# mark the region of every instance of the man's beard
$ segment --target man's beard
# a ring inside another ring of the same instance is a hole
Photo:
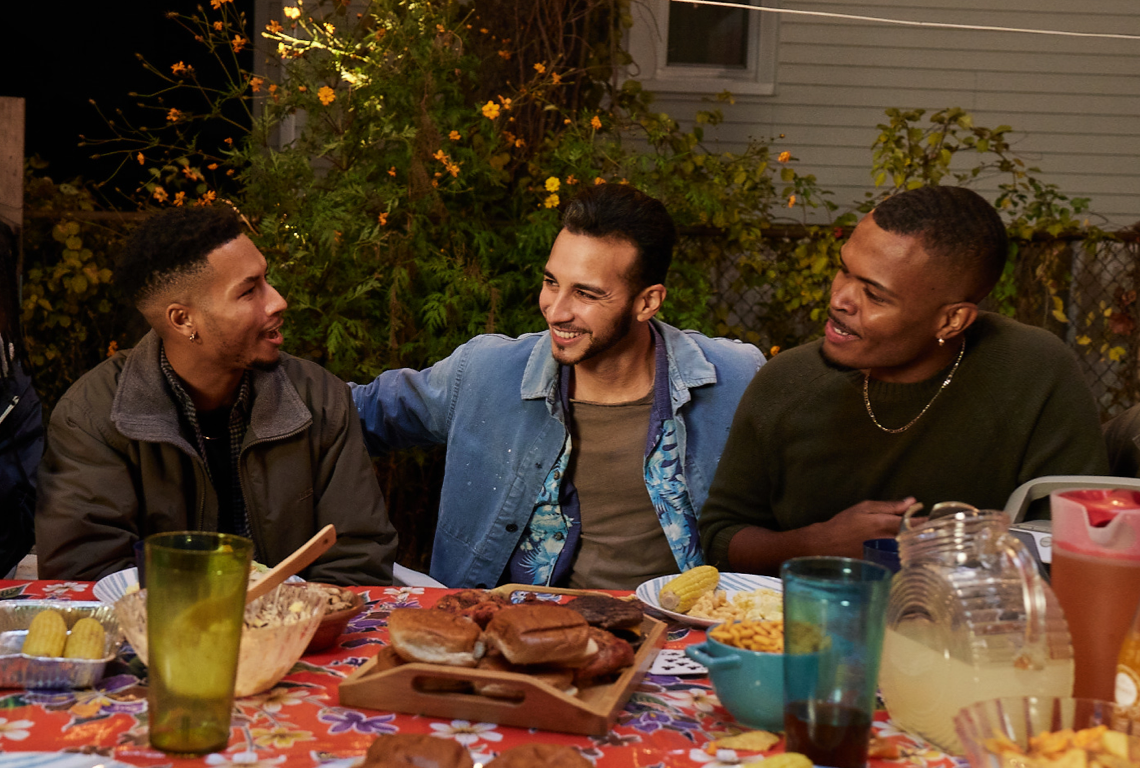
[[[621,314],[621,319],[612,332],[603,337],[599,337],[591,334],[590,344],[580,358],[571,363],[562,364],[575,365],[580,364],[605,353],[618,344],[628,336],[632,328],[633,318],[630,310],[633,302]]]

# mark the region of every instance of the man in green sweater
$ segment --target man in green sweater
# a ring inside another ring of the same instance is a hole
[[[960,187],[931,186],[901,193],[883,202],[860,222],[841,251],[841,266],[833,281],[824,338],[778,355],[758,372],[741,400],[698,526],[708,562],[721,568],[754,573],[776,573],[784,559],[806,555],[861,556],[864,540],[896,536],[903,512],[917,501],[928,510],[939,501],[963,501],[981,508],[1001,508],[1017,485],[1042,475],[1107,474],[1108,467],[1095,404],[1072,353],[1052,334],[976,308],[1000,277],[1007,251],[1005,228],[993,207],[977,194]]]

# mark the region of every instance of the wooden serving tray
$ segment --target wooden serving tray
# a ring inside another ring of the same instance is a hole
[[[529,675],[414,662],[403,663],[388,646],[339,685],[339,696],[341,705],[356,707],[597,736],[606,734],[643,678],[665,639],[666,624],[646,615],[640,628],[643,639],[632,663],[614,682],[581,688],[576,696],[567,694]],[[521,690],[521,698],[506,700],[472,693],[431,690],[446,681],[504,681]],[[590,592],[521,585],[506,585],[494,591],[508,595],[514,591],[576,595]]]

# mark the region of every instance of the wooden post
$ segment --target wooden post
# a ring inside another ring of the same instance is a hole
[[[0,220],[9,225],[18,234],[22,226],[23,212],[24,140],[25,130],[25,99],[10,97],[0,97]]]

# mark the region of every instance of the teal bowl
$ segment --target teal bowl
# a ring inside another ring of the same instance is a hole
[[[704,642],[686,647],[686,655],[708,668],[711,682],[720,702],[738,722],[749,727],[772,731],[783,731],[784,679],[784,655],[780,653],[767,653],[745,650],[721,643],[710,637]]]

